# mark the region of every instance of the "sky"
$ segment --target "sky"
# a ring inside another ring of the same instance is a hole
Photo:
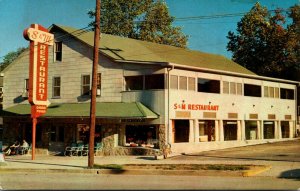
[[[47,28],[54,24],[69,26],[76,28],[85,28],[92,19],[86,14],[90,10],[94,10],[96,0],[0,0],[0,63],[8,52],[14,51],[21,47],[27,47],[29,42],[23,38],[23,31],[34,23],[39,24]],[[187,19],[183,21],[178,20],[174,22],[174,26],[180,26],[185,34],[189,36],[188,48],[199,51],[222,55],[230,59],[232,54],[225,49],[228,41],[226,37],[229,31],[235,32],[237,27],[237,23],[243,16],[237,16],[235,17],[209,19],[201,19],[193,20]],[[268,10],[273,10],[279,7],[280,8],[286,9],[296,4],[300,4],[300,0],[169,0],[165,0],[169,9],[170,14],[176,18],[180,18],[217,15],[226,14],[247,13],[257,1],[263,6],[267,6]]]

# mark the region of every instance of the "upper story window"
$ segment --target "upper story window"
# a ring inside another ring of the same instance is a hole
[[[242,95],[242,83],[238,83],[234,82],[223,81],[223,93],[226,94],[241,95]]]
[[[249,84],[244,84],[244,95],[246,96],[257,97],[261,97],[262,93],[261,95],[262,90],[261,92],[261,86],[257,85]]]
[[[59,77],[53,77],[53,97],[55,98],[59,98],[61,95],[61,78]]]
[[[55,42],[55,61],[62,61],[62,42]]]
[[[178,76],[174,75],[171,75],[170,78],[170,89],[178,89]]]
[[[182,90],[187,90],[187,77],[183,76],[180,76],[179,79],[179,89]]]
[[[200,78],[198,78],[198,92],[215,93],[220,93],[220,82],[219,80],[215,80]]]
[[[127,91],[134,90],[143,90],[143,76],[139,75],[141,76],[125,76],[126,89]]]
[[[83,95],[90,95],[90,88],[91,90],[90,81],[90,75],[82,75],[82,79],[81,84],[82,84],[81,93]]]
[[[274,87],[264,86],[264,97],[277,98],[279,98],[279,89],[278,87]]]
[[[281,88],[280,89],[280,98],[283,99],[288,99],[293,100],[294,98],[294,91],[293,89]]]
[[[143,76],[144,75],[132,76],[124,76],[126,85],[125,88],[127,91],[134,90],[141,90],[160,89],[164,89],[165,85],[165,79],[164,74],[155,74],[151,75],[147,75]]]
[[[188,90],[193,91],[195,91],[196,84],[195,83],[195,78],[191,77],[188,77]]]
[[[146,90],[153,89],[164,89],[165,80],[164,76],[166,75],[162,74],[154,74],[152,75],[146,75],[145,78],[145,88]]]
[[[97,96],[100,96],[101,94],[101,73],[97,73]]]

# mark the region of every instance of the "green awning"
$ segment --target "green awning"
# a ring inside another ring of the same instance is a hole
[[[99,118],[143,118],[154,119],[158,118],[158,114],[152,111],[140,102],[125,103],[121,102],[114,103],[96,103],[96,117]],[[62,104],[52,104],[47,108],[47,113],[41,117],[89,117],[90,113],[90,103],[66,103]],[[15,106],[8,108],[0,112],[2,116],[30,115],[30,104],[20,104]]]

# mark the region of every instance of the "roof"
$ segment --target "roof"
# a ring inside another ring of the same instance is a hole
[[[99,118],[144,118],[153,119],[158,118],[158,115],[145,106],[139,102],[125,103],[121,102],[113,103],[105,103],[96,103],[96,117]],[[46,114],[42,117],[90,117],[90,103],[65,103],[63,104],[51,104],[48,108]],[[12,107],[5,109],[1,114],[0,110],[1,115],[7,116],[22,115],[30,115],[31,110],[29,104],[19,104]]]
[[[102,33],[101,36],[100,47],[100,51],[104,54],[117,61],[147,62],[170,63],[178,64],[184,66],[204,68],[246,74],[254,75],[256,74],[225,57],[220,55],[212,54],[166,45],[149,42],[128,38],[112,35]],[[94,33],[90,31],[85,32],[85,31],[66,26],[52,25],[50,31],[57,29],[59,29],[79,40],[91,46],[94,46]]]

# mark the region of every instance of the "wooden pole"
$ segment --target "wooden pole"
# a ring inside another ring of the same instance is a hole
[[[91,95],[90,116],[90,128],[89,145],[88,166],[91,169],[94,165],[94,143],[95,131],[95,127],[96,115],[95,117],[96,109],[96,100],[97,80],[98,67],[99,57],[99,44],[100,38],[99,40],[100,34],[100,0],[96,0],[96,12],[95,21],[94,42],[94,55],[93,59],[92,80],[92,91]]]

